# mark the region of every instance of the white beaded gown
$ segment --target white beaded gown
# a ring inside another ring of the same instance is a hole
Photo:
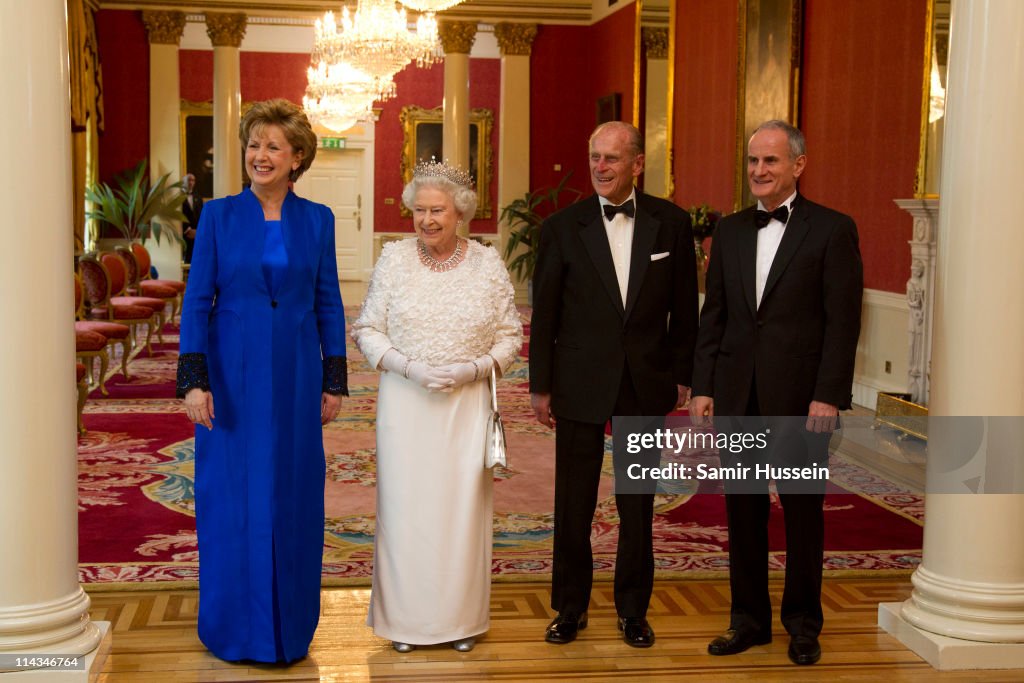
[[[395,641],[419,645],[442,643],[482,634],[488,630],[492,539],[492,471],[483,466],[484,426],[490,403],[488,380],[472,382],[447,393],[430,392],[396,373],[382,372],[377,407],[377,509],[372,593],[367,621],[377,635]],[[386,244],[375,268],[361,313],[351,334],[372,368],[391,346],[409,358],[435,366],[470,361],[488,353],[506,370],[522,346],[522,329],[506,267],[494,249],[470,240],[464,261],[448,272],[433,272],[419,261],[416,238]]]

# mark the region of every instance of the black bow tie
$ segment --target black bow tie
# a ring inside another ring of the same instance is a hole
[[[614,219],[615,215],[619,213],[622,213],[631,218],[635,216],[635,208],[633,200],[631,199],[618,206],[608,204],[604,204],[603,209],[605,216],[608,220]]]
[[[754,220],[756,227],[759,229],[766,227],[773,218],[786,225],[789,214],[788,208],[783,204],[771,212],[764,211],[759,209],[755,211]]]

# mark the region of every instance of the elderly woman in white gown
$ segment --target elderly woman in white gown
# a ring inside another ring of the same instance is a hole
[[[492,536],[492,472],[484,467],[485,420],[490,408],[489,378],[493,367],[498,376],[513,362],[522,344],[522,330],[507,269],[495,249],[457,236],[459,226],[474,215],[477,200],[467,173],[435,161],[418,166],[401,199],[412,212],[417,238],[386,244],[374,270],[366,300],[351,333],[370,365],[382,370],[377,409],[377,513],[372,591],[367,623],[401,653],[422,645],[450,643],[459,651],[471,650],[478,636],[488,631]]]

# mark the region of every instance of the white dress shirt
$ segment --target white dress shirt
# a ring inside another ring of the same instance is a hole
[[[603,197],[599,197],[602,219],[604,223],[615,269],[623,306],[625,306],[628,286],[634,228],[634,218],[621,213],[616,214],[611,221],[604,214],[604,206],[613,204]],[[635,189],[626,201],[633,201],[636,209]]]
[[[772,218],[766,227],[757,230],[756,271],[756,298],[757,306],[760,306],[769,272],[784,233],[786,225],[776,219]],[[795,191],[781,204],[787,207],[790,218],[792,214],[792,204],[797,194]],[[757,209],[765,210],[764,205],[758,200]]]

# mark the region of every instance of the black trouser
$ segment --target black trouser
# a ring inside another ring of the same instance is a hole
[[[822,630],[823,618],[820,598],[824,552],[824,516],[823,509],[825,481],[810,483],[779,480],[776,484],[785,520],[786,555],[785,583],[781,611],[781,620],[788,634],[817,637]],[[768,523],[771,507],[767,480],[757,482],[754,493],[749,480],[737,485],[727,481],[725,498],[728,526],[730,581],[732,597],[730,629],[749,628],[765,635],[770,634],[772,617],[768,586]],[[828,435],[804,435],[782,440],[778,448],[812,451],[819,456],[813,460],[823,465],[827,464]],[[755,387],[752,387],[747,416],[759,416]]]
[[[581,613],[588,609],[593,577],[593,558],[590,540],[592,523],[598,496],[605,442],[605,424],[586,423],[556,416],[556,459],[554,547],[551,606],[555,611]],[[652,488],[650,493],[616,494],[616,506],[620,517],[614,581],[614,596],[618,615],[624,617],[644,617],[646,613],[653,587],[654,571],[652,528],[654,495]],[[622,383],[614,410],[614,415],[639,415],[640,407],[628,370],[624,370]],[[616,448],[613,456],[617,475],[632,462],[645,462],[652,457],[657,464],[658,454],[625,457],[625,451]]]

